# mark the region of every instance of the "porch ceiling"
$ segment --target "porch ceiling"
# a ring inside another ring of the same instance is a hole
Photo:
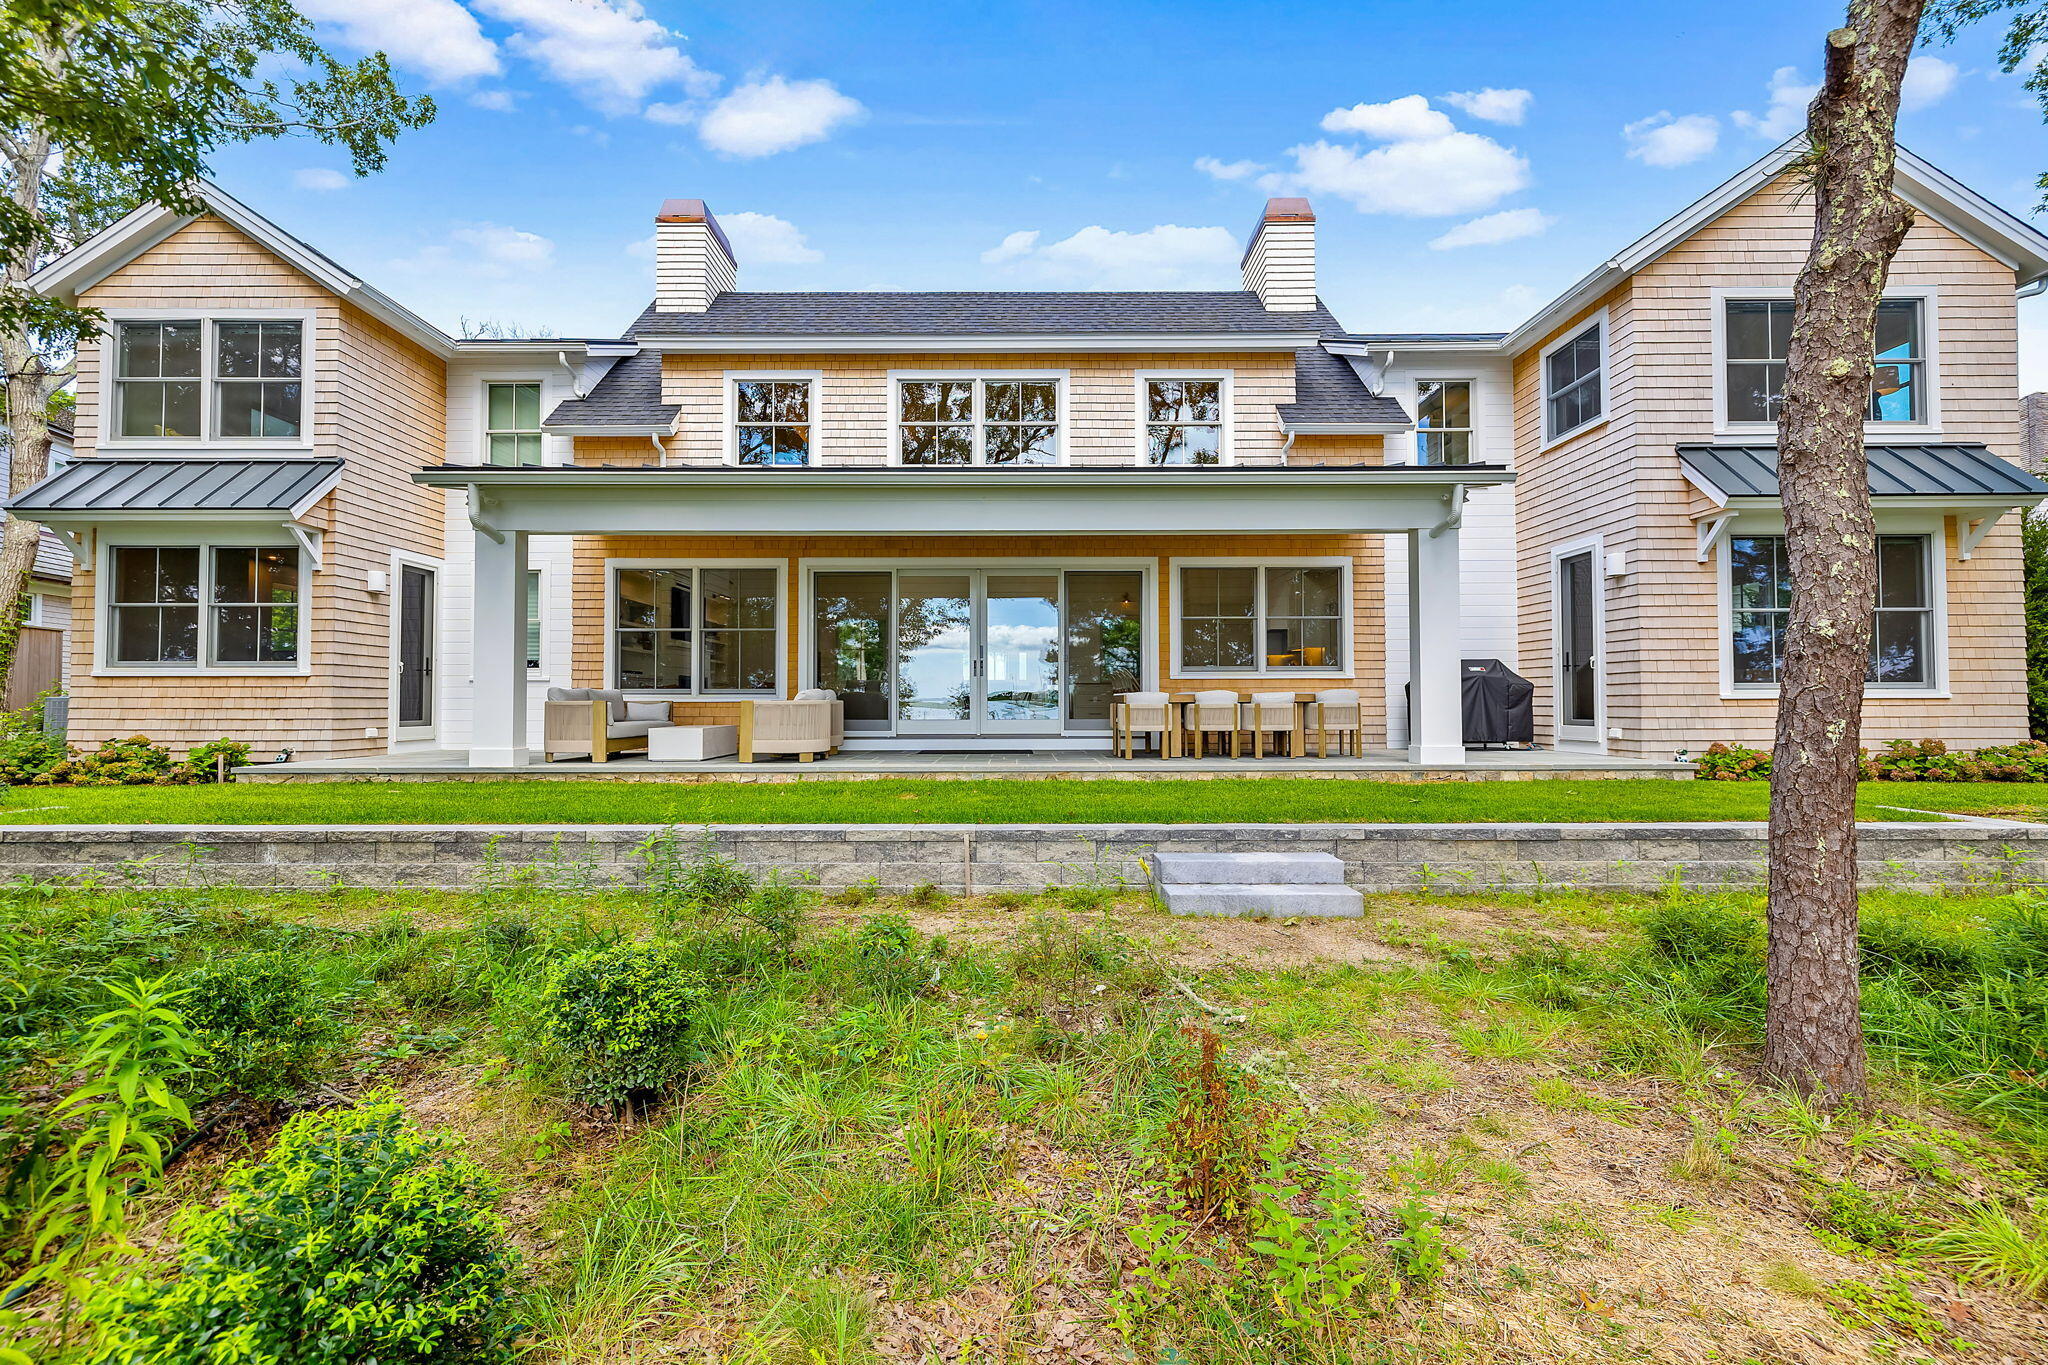
[[[1467,488],[1512,483],[1514,473],[1498,466],[1260,467],[1157,468],[1136,466],[944,469],[887,467],[783,470],[724,467],[615,468],[438,466],[414,474],[425,486],[468,489],[472,521],[488,535],[510,531],[540,534],[1222,534],[1403,532],[1455,524]]]

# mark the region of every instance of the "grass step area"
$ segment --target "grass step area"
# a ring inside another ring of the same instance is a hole
[[[104,788],[13,788],[0,801],[0,824],[284,824],[1121,823],[1613,823],[1763,820],[1768,814],[1768,787],[1759,783],[1574,780],[1421,783],[1273,778],[1202,780],[883,780],[776,784],[448,782]],[[2048,804],[2048,784],[1867,783],[1860,788],[1861,816],[1867,820],[1926,820],[1898,807],[2041,819]]]

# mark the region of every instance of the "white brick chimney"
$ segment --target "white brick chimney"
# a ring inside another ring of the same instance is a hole
[[[655,252],[656,264],[656,305],[661,312],[705,312],[719,293],[734,289],[736,282],[736,262],[727,239],[702,199],[671,199],[664,202],[656,218]]]
[[[1315,258],[1315,217],[1307,198],[1273,198],[1269,200],[1242,261],[1243,287],[1257,294],[1267,310],[1282,312],[1313,311],[1317,302]]]

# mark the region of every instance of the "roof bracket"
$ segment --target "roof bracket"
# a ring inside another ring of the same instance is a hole
[[[1959,561],[1967,561],[1993,528],[2013,509],[2008,507],[1993,510],[1978,518],[1972,519],[1963,514],[1958,514],[1957,557]]]
[[[75,531],[52,526],[48,528],[65,543],[78,563],[88,564],[92,562],[91,555],[86,543],[89,531]]]
[[[1703,518],[1696,523],[1696,561],[1702,563],[1709,562],[1718,544],[1725,536],[1734,518],[1734,512],[1723,512]]]
[[[322,557],[322,532],[317,528],[311,527],[296,519],[285,519],[283,526],[297,542],[313,571],[318,572],[323,568]]]

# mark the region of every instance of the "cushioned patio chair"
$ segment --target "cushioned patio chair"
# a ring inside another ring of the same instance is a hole
[[[1254,693],[1242,706],[1241,728],[1251,734],[1255,759],[1264,757],[1264,743],[1267,735],[1275,736],[1273,746],[1276,756],[1285,748],[1289,757],[1301,757],[1293,751],[1296,728],[1296,704],[1293,692],[1280,693]],[[1285,735],[1284,743],[1279,737]]]
[[[1327,757],[1329,736],[1337,735],[1340,755],[1348,750],[1353,757],[1362,757],[1362,709],[1360,692],[1354,689],[1329,689],[1316,692],[1316,700],[1305,709],[1305,735],[1314,734],[1317,758]]]
[[[1182,752],[1197,758],[1206,757],[1207,736],[1229,734],[1230,757],[1241,757],[1240,698],[1236,692],[1220,690],[1206,690],[1193,693],[1194,700],[1186,705],[1184,727],[1187,739]]]
[[[1171,757],[1174,749],[1172,710],[1165,692],[1135,692],[1117,695],[1111,708],[1113,750],[1128,760],[1135,756],[1134,740],[1142,734],[1159,757]]]
[[[832,689],[819,688],[799,689],[794,699],[800,701],[819,700],[829,702],[832,708],[831,743],[830,754],[837,755],[843,747],[845,731],[845,704]]]
[[[622,691],[581,688],[549,688],[544,703],[544,749],[548,761],[563,756],[581,756],[602,764],[611,754],[647,748],[650,731],[673,725],[669,703],[662,701],[629,702]]]
[[[757,756],[793,754],[803,763],[833,751],[833,730],[836,701],[807,699],[742,701],[740,711],[737,759],[744,763],[752,763]]]

